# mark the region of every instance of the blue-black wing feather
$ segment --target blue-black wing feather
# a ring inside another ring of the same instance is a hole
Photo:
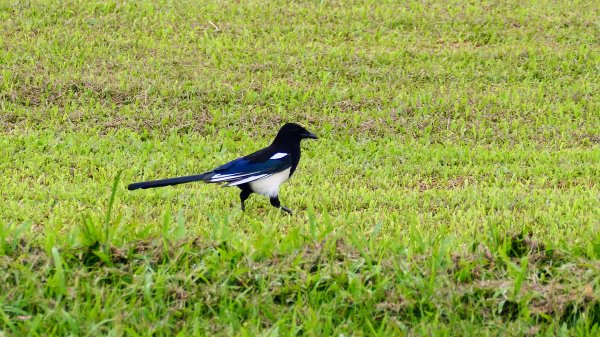
[[[229,183],[229,185],[235,185],[240,182],[247,183],[259,179],[265,178],[273,174],[286,170],[292,166],[292,157],[288,154],[282,157],[275,159],[270,159],[274,153],[267,148],[244,157],[232,161],[218,167],[204,177],[204,182],[215,183]]]

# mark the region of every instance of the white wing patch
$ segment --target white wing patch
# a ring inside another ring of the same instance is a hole
[[[262,174],[260,175],[251,176],[249,177],[244,179],[229,183],[227,186],[235,186],[249,182],[259,179],[269,176],[269,174]]]
[[[259,172],[249,172],[251,173],[246,173],[238,174],[240,173],[231,174],[227,174],[221,175],[223,174],[217,174],[212,177],[211,177],[210,181],[213,182],[221,182],[239,179],[242,178],[258,173]]]
[[[287,153],[277,152],[279,153],[275,153],[272,157],[269,158],[272,159],[279,159],[284,157],[288,155],[288,153]]]

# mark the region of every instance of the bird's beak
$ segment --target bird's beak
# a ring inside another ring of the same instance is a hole
[[[319,138],[314,134],[308,131],[307,131],[301,134],[302,138],[317,139]]]

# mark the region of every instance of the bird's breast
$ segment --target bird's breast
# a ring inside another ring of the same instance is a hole
[[[290,174],[291,168],[287,169],[279,172],[272,175],[268,177],[256,180],[249,183],[249,185],[253,192],[270,197],[277,197],[280,185],[289,178]]]

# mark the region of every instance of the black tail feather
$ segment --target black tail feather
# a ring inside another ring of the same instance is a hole
[[[128,185],[128,190],[144,189],[161,187],[168,186],[197,181],[201,181],[210,176],[210,173],[205,173],[205,174],[186,176],[174,178],[135,183]]]

